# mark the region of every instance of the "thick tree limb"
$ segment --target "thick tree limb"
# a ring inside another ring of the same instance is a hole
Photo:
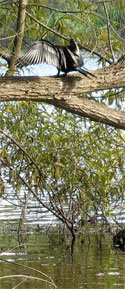
[[[4,77],[0,78],[0,101],[11,101],[34,100],[47,103],[59,107],[68,111],[88,118],[95,121],[100,122],[113,126],[117,128],[125,129],[125,115],[124,113],[107,107],[107,106],[92,102],[87,98],[83,96],[84,93],[115,88],[120,88],[125,86],[125,55],[119,61],[104,69],[101,69],[95,72],[93,72],[98,78],[88,79],[83,76],[79,74],[70,75],[66,77],[61,77],[57,78],[51,77],[8,77]]]

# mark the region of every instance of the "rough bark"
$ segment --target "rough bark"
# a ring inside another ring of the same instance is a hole
[[[10,77],[8,78],[4,77],[0,78],[0,101],[10,101],[14,100],[17,101],[28,100],[44,102],[59,107],[68,111],[88,118],[95,121],[100,122],[113,126],[117,128],[125,129],[125,115],[123,112],[117,111],[106,106],[91,101],[83,95],[88,92],[97,91],[114,88],[120,88],[125,86],[125,55],[117,62],[111,65],[107,68],[98,70],[93,72],[97,77],[90,80],[79,74],[70,75],[66,77],[41,77]]]

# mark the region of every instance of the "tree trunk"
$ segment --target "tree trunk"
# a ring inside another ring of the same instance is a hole
[[[0,101],[10,101],[14,100],[17,101],[28,100],[44,102],[59,107],[68,111],[88,118],[94,121],[101,122],[113,126],[117,128],[125,129],[125,113],[109,108],[105,105],[102,105],[89,100],[83,94],[96,91],[100,91],[108,89],[116,88],[120,88],[125,86],[125,55],[117,62],[113,64],[106,68],[91,72],[98,78],[89,79],[80,74],[69,75],[66,77],[62,76],[57,78],[58,77],[8,77],[4,77],[0,78]]]
[[[15,62],[18,57],[20,53],[22,42],[23,37],[24,33],[25,20],[26,14],[26,10],[27,0],[20,0],[19,3],[18,17],[17,22],[16,36],[14,40],[14,44],[12,53],[11,57],[9,61],[9,69],[6,74],[8,76],[13,75],[14,73],[15,66]]]

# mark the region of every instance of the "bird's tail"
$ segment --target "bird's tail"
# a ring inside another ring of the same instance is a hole
[[[92,77],[96,77],[96,76],[89,72],[80,67],[79,66],[76,70],[84,75],[89,78],[90,78],[88,75],[88,74],[92,76]]]

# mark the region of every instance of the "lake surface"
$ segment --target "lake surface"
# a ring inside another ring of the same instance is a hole
[[[52,76],[57,75],[57,68],[51,65],[44,63],[45,64],[41,64],[31,65],[18,70],[19,71],[15,74],[17,75],[24,76]],[[101,69],[101,65],[98,66],[97,61],[97,57],[93,58],[88,58],[86,53],[83,57],[84,57],[84,65],[85,69],[91,70],[95,70],[100,67]],[[4,67],[0,67],[0,76],[3,75],[5,75],[6,71],[6,68],[3,66]],[[0,58],[0,60],[4,65],[5,61],[4,60]],[[59,73],[62,74],[64,73]],[[72,71],[71,73],[73,73]]]
[[[77,236],[72,253],[70,244],[66,244],[63,239],[63,234],[58,235],[53,232],[29,232],[24,235],[24,244],[19,248],[18,236],[16,232],[10,233],[0,233],[0,246],[1,250],[0,259],[0,276],[18,274],[22,274],[40,277],[41,275],[26,268],[21,267],[13,263],[23,264],[41,271],[50,276],[58,287],[60,289],[103,289],[125,289],[125,253],[119,249],[113,248],[112,238],[107,234],[104,235],[102,241],[102,247],[99,249],[99,241],[96,234],[90,234],[89,236],[83,235]],[[22,283],[18,288],[27,289],[28,288],[36,289],[45,288],[47,289],[52,287],[44,282],[29,280]],[[17,288],[16,286],[23,278],[18,279],[12,278],[0,280],[0,289],[6,289]]]

